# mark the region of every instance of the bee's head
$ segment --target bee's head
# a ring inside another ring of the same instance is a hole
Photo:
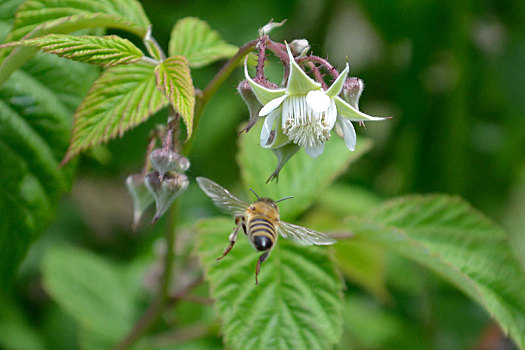
[[[276,204],[273,200],[269,198],[261,197],[250,205],[249,208],[251,211],[259,213],[264,215],[272,219],[278,218],[279,214],[279,210]]]

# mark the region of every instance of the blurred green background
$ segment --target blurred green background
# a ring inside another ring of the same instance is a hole
[[[509,230],[516,253],[525,265],[525,1],[500,1],[401,0],[395,1],[280,0],[215,2],[201,0],[183,1],[141,0],[153,24],[153,35],[166,48],[173,23],[182,17],[195,16],[205,20],[229,42],[239,46],[257,36],[257,29],[273,18],[277,21],[287,19],[287,24],[271,33],[274,40],[308,39],[314,53],[341,67],[349,60],[352,75],[364,79],[366,87],[360,102],[361,110],[372,115],[393,115],[391,120],[356,129],[375,143],[373,149],[351,167],[338,182],[363,189],[363,196],[385,198],[411,193],[443,192],[462,196],[491,218]],[[166,113],[160,114],[124,136],[81,157],[72,193],[63,198],[55,222],[31,250],[21,269],[15,292],[3,305],[13,305],[9,320],[21,318],[24,329],[32,329],[50,349],[75,348],[74,325],[46,296],[40,284],[40,262],[47,249],[58,242],[71,242],[121,262],[136,261],[139,257],[150,261],[155,256],[154,243],[161,235],[167,222],[161,221],[154,227],[131,233],[132,206],[124,185],[125,176],[141,171],[148,133],[154,125],[165,121]],[[391,294],[388,301],[378,301],[349,282],[347,314],[358,315],[349,319],[341,347],[415,349],[425,348],[460,349],[473,347],[490,327],[487,314],[437,277],[391,256],[387,272],[387,286]],[[238,168],[235,161],[238,126],[248,119],[248,113],[235,88],[243,75],[239,68],[223,85],[206,109],[190,155],[192,165],[188,176],[207,176],[229,188],[238,187]],[[181,220],[187,224],[215,211],[193,183],[182,199]],[[196,86],[202,89],[222,65],[218,63],[192,72]],[[215,330],[202,348],[221,347]],[[0,345],[7,349],[9,342],[0,340]]]

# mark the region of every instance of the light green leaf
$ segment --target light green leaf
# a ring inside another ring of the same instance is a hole
[[[360,137],[355,152],[350,152],[346,147],[342,139],[335,135],[326,143],[324,153],[314,160],[301,150],[288,161],[279,175],[278,182],[265,184],[266,180],[275,168],[276,160],[272,152],[259,146],[259,136],[262,124],[261,120],[250,132],[240,137],[240,152],[237,158],[240,167],[242,179],[246,189],[252,188],[261,196],[277,199],[294,195],[293,199],[285,201],[279,205],[282,217],[286,220],[293,219],[310,207],[324,191],[348,166],[352,162],[356,160],[371,148],[371,142]]]
[[[367,220],[353,219],[347,226],[362,238],[383,244],[386,248],[391,249],[431,269],[450,281],[483,306],[513,338],[520,347],[525,348],[525,275],[509,247],[508,235],[461,199],[442,195],[433,196],[414,196],[390,201],[383,205],[368,216]]]
[[[82,29],[98,27],[110,27],[125,30],[133,33],[142,38],[146,33],[150,23],[140,3],[135,0],[120,0],[116,1],[96,0],[85,1],[71,0],[32,0],[26,2],[18,9],[12,29],[6,39],[8,42],[37,37],[52,33],[69,33]],[[4,49],[0,51],[0,86],[6,81],[10,74],[20,67],[38,51],[34,48],[28,47],[19,47],[12,49]]]
[[[168,99],[177,112],[180,114],[187,128],[187,140],[191,137],[193,125],[193,120],[195,101],[195,94],[190,70],[186,58],[182,56],[172,56],[162,62],[155,68],[156,82],[157,86]]]
[[[127,130],[141,123],[161,108],[165,106],[168,102],[156,87],[155,82],[154,66],[147,63],[139,62],[133,64],[114,67],[106,71],[96,80],[87,96],[77,110],[74,117],[73,133],[68,151],[62,162],[64,164],[81,151],[124,134]]]
[[[259,255],[252,248],[245,237],[239,236],[237,243],[228,256],[219,262],[214,261],[228,244],[228,237],[234,225],[233,217],[229,219],[211,219],[203,221],[199,226],[199,243],[198,252],[206,272],[206,276],[211,286],[211,294],[216,302],[217,314],[221,317],[225,343],[233,349],[331,349],[341,336],[342,285],[329,254],[330,249],[326,247],[307,247],[294,245],[286,240],[280,240],[267,260],[263,263],[259,277],[259,285],[255,286],[254,275],[255,266]]]
[[[206,22],[194,17],[188,17],[182,19],[177,22],[172,30],[169,45],[169,56],[181,55],[186,57],[191,67],[196,68],[204,66],[221,59],[226,59],[232,57],[239,49],[235,46],[231,45],[224,41],[216,31],[211,29]]]
[[[0,46],[0,49],[8,47],[25,46],[38,48],[46,52],[77,61],[100,65],[106,67],[122,64],[128,64],[140,60],[143,56],[143,52],[139,49],[128,40],[114,35],[106,36],[77,36],[58,34],[52,34],[42,37],[12,42]]]
[[[117,341],[130,329],[137,316],[134,302],[136,296],[133,289],[127,288],[125,281],[125,274],[116,266],[88,252],[72,246],[62,246],[52,248],[44,258],[43,267],[43,282],[45,290],[49,293],[53,300],[57,303],[72,317],[79,322],[82,330],[95,334],[101,339]]]

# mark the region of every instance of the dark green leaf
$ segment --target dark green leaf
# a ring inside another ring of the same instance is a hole
[[[70,112],[76,107],[78,96],[92,80],[94,71],[82,69],[84,80],[72,82],[76,78],[71,75],[64,76],[76,63],[64,61],[58,63],[55,57],[41,57],[24,67],[25,71],[17,71],[2,88],[0,93],[0,164],[2,171],[0,177],[2,184],[0,191],[0,274],[1,288],[7,288],[11,283],[18,267],[29,246],[50,223],[60,194],[69,189],[72,167],[58,168],[58,162],[66,149],[71,128]],[[67,92],[59,89],[66,88]]]
[[[426,266],[446,278],[483,306],[513,338],[522,348],[525,344],[525,276],[510,247],[507,235],[499,228],[460,199],[441,195],[434,196],[414,196],[390,201],[380,207],[364,221],[356,219],[350,222],[348,226],[362,238],[378,242],[395,251]]]
[[[38,48],[46,52],[77,61],[100,65],[106,67],[122,64],[131,63],[141,59],[143,55],[142,51],[139,49],[128,40],[114,35],[108,36],[77,36],[58,34],[51,34],[42,37],[17,41],[1,45],[0,48],[21,46],[25,46]]]
[[[129,129],[144,121],[153,114],[168,103],[160,91],[156,89],[155,81],[154,66],[147,63],[138,62],[133,64],[114,67],[106,71],[97,79],[86,97],[75,113],[72,139],[67,153],[62,162],[65,163],[81,151],[114,138],[122,135]]]
[[[182,56],[172,56],[163,61],[155,68],[156,82],[157,86],[168,99],[177,112],[180,114],[187,128],[187,140],[191,137],[193,126],[193,120],[195,101],[194,89],[190,71],[186,58]]]
[[[198,253],[205,268],[207,278],[210,284],[212,297],[216,300],[217,313],[222,318],[225,343],[234,349],[331,349],[341,334],[341,312],[343,304],[341,292],[342,285],[329,253],[330,248],[297,246],[285,240],[280,240],[269,257],[262,265],[258,286],[255,285],[254,272],[258,256],[245,237],[239,236],[237,243],[228,256],[219,262],[215,260],[228,244],[228,237],[234,225],[234,219],[211,219],[203,221],[199,226],[199,242]]]
[[[188,17],[180,20],[176,23],[171,33],[171,38],[169,44],[169,52],[170,56],[177,55],[181,55],[187,58],[190,66],[195,68],[205,66],[217,60],[233,57],[232,56],[237,52],[238,48],[225,42],[216,31],[211,29],[207,23],[197,18],[192,17]]]

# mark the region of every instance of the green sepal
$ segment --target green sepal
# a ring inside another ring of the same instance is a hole
[[[390,118],[386,117],[374,117],[366,114],[356,109],[343,100],[337,95],[334,99],[337,109],[338,114],[352,121],[381,121]]]
[[[346,66],[344,70],[340,74],[336,80],[333,83],[328,90],[325,91],[326,95],[332,98],[338,95],[341,91],[343,87],[346,78],[349,72],[349,67],[347,63]]]
[[[292,54],[288,45],[286,45],[289,57],[290,65],[290,71],[288,79],[288,83],[286,89],[286,95],[295,95],[299,96],[302,95],[306,95],[309,91],[321,89],[321,85],[310,78],[300,67],[296,62]]]

